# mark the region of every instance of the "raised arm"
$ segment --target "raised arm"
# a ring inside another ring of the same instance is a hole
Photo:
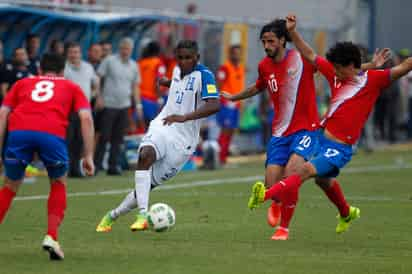
[[[246,88],[246,89],[235,95],[232,95],[222,91],[221,94],[221,96],[229,100],[233,101],[237,101],[241,100],[254,96],[262,91],[263,90],[259,90],[256,86],[256,84],[254,84],[250,86]]]
[[[391,52],[389,48],[385,48],[383,49],[376,49],[373,57],[371,61],[372,62],[364,63],[361,66],[362,71],[363,70],[376,69],[384,65],[389,59],[391,55]]]
[[[286,18],[286,26],[289,33],[292,41],[297,49],[305,59],[314,64],[315,63],[316,53],[304,39],[296,29],[297,22],[296,17],[295,15],[291,14],[289,14]]]
[[[400,64],[392,68],[391,67],[390,74],[391,80],[394,81],[409,73],[412,69],[412,57],[409,57]]]

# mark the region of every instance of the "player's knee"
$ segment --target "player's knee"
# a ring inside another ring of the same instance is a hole
[[[317,178],[316,177],[315,182],[321,189],[326,190],[332,185],[332,180],[329,178]]]
[[[146,147],[141,148],[139,152],[138,166],[137,169],[149,169],[156,159],[156,153],[153,147],[148,146],[144,146]]]
[[[316,175],[316,170],[310,162],[306,162],[299,170],[297,174],[300,176],[302,181],[304,181]]]
[[[284,177],[286,177],[290,176],[294,174],[298,174],[301,173],[299,167],[295,165],[290,165],[292,166],[287,166],[285,170]]]

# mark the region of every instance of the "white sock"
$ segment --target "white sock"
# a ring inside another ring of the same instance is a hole
[[[113,219],[117,219],[119,216],[124,215],[131,211],[132,210],[137,207],[137,204],[135,195],[135,191],[131,191],[124,199],[117,208],[113,209],[110,213],[110,214]]]
[[[135,172],[135,189],[137,204],[139,211],[139,213],[145,213],[148,211],[149,199],[149,195],[151,187],[151,174],[150,170],[138,170],[136,171]]]

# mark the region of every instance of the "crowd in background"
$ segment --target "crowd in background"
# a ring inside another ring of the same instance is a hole
[[[143,134],[149,123],[159,112],[167,99],[167,89],[158,86],[158,79],[165,77],[170,79],[175,63],[172,47],[162,48],[161,43],[153,40],[145,43],[140,50],[140,57],[136,60],[131,58],[135,42],[127,37],[117,41],[118,52],[112,52],[112,42],[92,43],[87,51],[87,56],[83,56],[80,44],[73,42],[66,43],[56,40],[50,41],[47,51],[63,55],[67,61],[63,76],[79,85],[92,104],[96,131],[95,159],[97,171],[102,171],[106,150],[109,155],[106,168],[109,175],[121,175],[121,169],[119,165],[125,134]],[[408,75],[391,85],[380,97],[365,129],[360,145],[369,151],[374,149],[377,143],[384,142],[393,143],[412,139],[412,75]],[[218,124],[221,128],[220,133],[214,137],[220,144],[220,160],[224,163],[229,153],[233,135],[246,127],[239,126],[239,122],[232,124],[224,119],[231,115],[238,115],[237,120],[251,119],[256,122],[251,131],[259,133],[262,138],[260,142],[263,148],[271,133],[271,122],[276,112],[272,107],[266,93],[262,93],[255,107],[227,102],[221,102],[228,110],[217,115]],[[39,56],[40,37],[34,34],[26,37],[25,44],[14,49],[10,60],[4,60],[2,44],[0,42],[0,101],[13,84],[20,79],[39,74]],[[245,78],[246,68],[239,63],[242,49],[238,44],[229,48],[228,58],[215,73],[220,88],[231,93],[241,92],[245,85]],[[80,165],[82,150],[78,117],[73,113],[67,136],[71,161],[70,176],[82,176]],[[410,55],[409,50],[405,49],[396,53],[385,66],[391,67]],[[235,114],[230,109],[235,109],[239,112]],[[365,61],[367,55],[365,50]],[[206,133],[204,139],[208,138]]]

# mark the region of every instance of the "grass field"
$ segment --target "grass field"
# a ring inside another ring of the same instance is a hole
[[[97,223],[106,211],[120,202],[126,189],[133,187],[133,174],[129,173],[120,178],[102,176],[85,180],[70,180],[68,208],[59,239],[67,256],[64,262],[50,262],[40,247],[46,223],[46,201],[42,196],[48,194],[48,185],[45,179],[40,179],[34,184],[25,184],[0,230],[0,274],[47,273],[163,273],[195,274],[236,273],[302,273],[306,274],[339,273],[412,273],[412,167],[412,153],[408,151],[380,152],[369,155],[357,155],[339,178],[349,202],[361,208],[361,218],[343,235],[335,235],[336,211],[317,187],[311,181],[302,187],[299,205],[291,227],[291,239],[286,242],[269,241],[273,231],[265,221],[266,207],[251,213],[246,206],[250,188],[256,177],[263,174],[263,163],[259,161],[217,171],[205,171],[181,173],[164,188],[153,191],[150,202],[164,202],[170,204],[176,211],[177,223],[173,231],[162,233],[147,232],[133,233],[128,230],[135,217],[131,214],[119,219],[110,234],[97,234],[94,230]]]

